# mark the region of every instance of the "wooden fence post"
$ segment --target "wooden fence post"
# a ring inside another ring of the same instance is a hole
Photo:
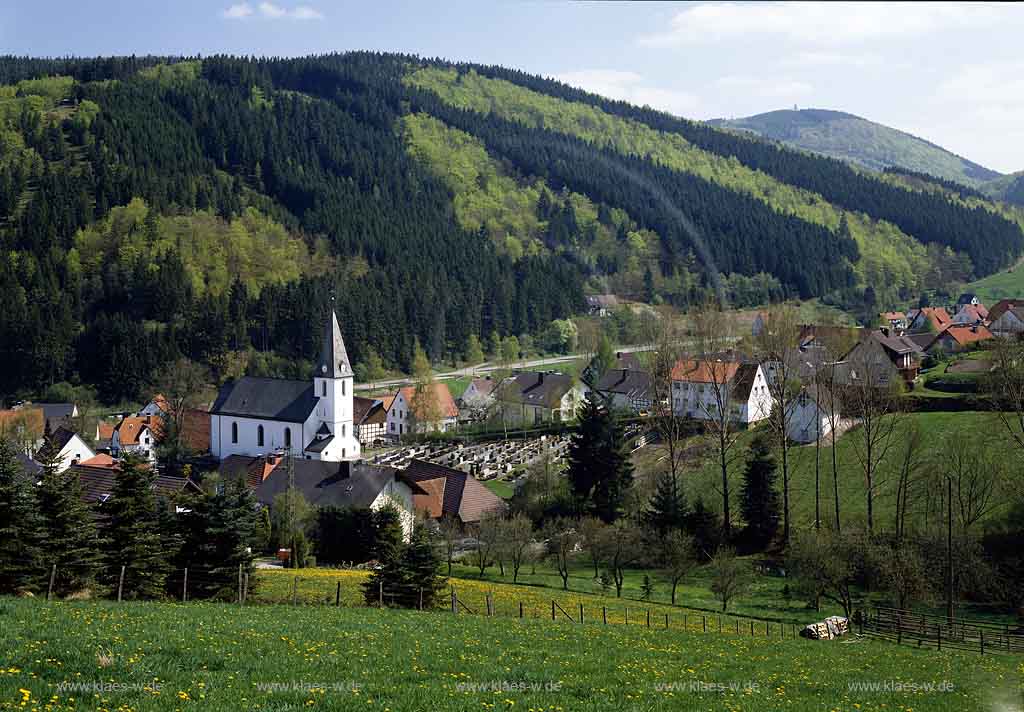
[[[706,616],[702,614],[702,630],[705,634],[707,631],[706,620]]]
[[[722,632],[722,619],[720,614],[718,617],[718,633],[721,634]]]
[[[293,606],[297,604],[297,591],[299,578],[296,575],[293,580],[292,599],[292,604]]]
[[[938,623],[936,626],[937,638],[937,646],[939,651],[941,651],[942,640],[941,631],[941,627]]]
[[[243,565],[241,562],[238,567],[238,590],[237,601],[240,605],[242,602],[243,590],[242,592],[243,584]]]
[[[625,624],[627,625],[629,624],[628,611],[628,607],[624,607],[625,613]]]
[[[646,609],[646,619],[647,627],[650,628],[650,609]]]
[[[523,619],[524,615],[524,611],[523,604],[520,600],[519,605],[519,619]]]
[[[902,631],[901,616],[897,614],[896,626],[897,624],[897,643],[900,644],[902,643]]]
[[[984,641],[984,630],[980,630],[980,651],[981,655],[984,655],[985,646]]]
[[[607,614],[606,607],[602,605],[602,614],[603,622],[606,626],[607,624]]]
[[[752,638],[754,635],[754,623],[752,619],[750,622],[750,632]]]
[[[120,603],[122,599],[123,586],[126,566],[122,564],[120,572],[117,595],[117,601]]]
[[[766,637],[770,639],[770,622],[766,621]]]
[[[336,599],[335,603],[336,607],[340,607],[341,582],[338,580],[336,591]]]
[[[419,589],[419,595],[418,608],[421,612],[423,609],[423,590],[421,586]]]
[[[665,628],[668,629],[669,627],[669,614],[665,612]]]
[[[581,601],[579,604],[579,620],[581,625],[584,624],[584,607]]]
[[[244,575],[243,580],[242,601],[242,605],[245,605],[247,601],[248,590],[249,574],[246,572]]]
[[[453,614],[457,615],[458,612],[457,607],[457,598],[456,593],[454,587],[451,587],[451,606]]]
[[[46,599],[48,601],[52,600],[51,599],[54,587],[57,568],[56,563],[52,567],[50,576],[48,589]]]
[[[379,608],[384,608],[383,583],[382,579],[379,583]]]
[[[684,613],[684,621],[683,630],[685,631],[687,630],[688,622],[688,617],[686,613]]]
[[[553,599],[551,602],[551,618],[553,622],[555,619],[555,602]]]
[[[184,572],[183,584],[182,593],[182,603],[187,602],[188,580],[188,567],[185,567]]]

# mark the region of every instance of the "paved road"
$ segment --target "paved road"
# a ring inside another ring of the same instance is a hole
[[[512,370],[530,369],[542,366],[553,366],[577,360],[588,355],[584,353],[578,353],[569,355],[525,360],[514,362],[508,367]],[[436,380],[445,380],[483,374],[504,369],[505,365],[487,362],[479,365],[435,374]],[[355,385],[356,390],[378,390],[386,388],[394,388],[414,384],[414,379],[408,378],[392,379],[379,381],[372,384],[364,383]],[[617,348],[615,352],[629,353],[652,350],[652,345],[643,346],[626,346]]]

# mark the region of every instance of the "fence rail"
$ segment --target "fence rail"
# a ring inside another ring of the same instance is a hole
[[[871,637],[903,644],[915,644],[919,647],[929,647],[976,651],[983,655],[987,653],[1024,653],[1024,632],[1020,628],[1012,629],[1010,625],[941,616],[885,607],[874,607],[862,612],[860,627],[863,633]]]

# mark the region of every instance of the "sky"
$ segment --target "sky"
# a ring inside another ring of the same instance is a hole
[[[917,135],[1002,173],[1024,169],[1024,4],[952,3],[667,3],[447,0],[434,1],[248,0],[45,0],[0,0],[0,53],[39,56],[138,54],[232,54],[284,56],[362,49],[400,52],[507,66],[555,78],[597,93],[651,106],[693,119],[739,117],[792,106],[846,111]]]

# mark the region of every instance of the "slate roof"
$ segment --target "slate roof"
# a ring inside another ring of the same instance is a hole
[[[371,410],[376,404],[380,403],[379,399],[369,398],[358,396],[353,396],[353,422],[357,424],[361,424]]]
[[[41,473],[43,469],[40,464],[22,452],[17,452],[15,455],[15,459],[20,465],[25,473],[29,475],[37,475]]]
[[[504,511],[507,506],[505,502],[495,495],[471,475],[456,469],[418,459],[412,459],[403,474],[406,479],[419,484],[421,493],[414,495],[414,507],[418,510],[426,512],[433,518],[444,516],[456,517],[465,524],[478,522],[483,514],[489,511]]]
[[[328,317],[323,339],[320,365],[316,377],[329,378],[348,377],[354,374],[350,363],[342,336],[336,312],[332,309]]]
[[[497,398],[503,402],[518,403],[543,407],[551,409],[560,407],[561,399],[573,388],[573,380],[570,376],[555,373],[523,372],[503,380],[496,390]]]
[[[921,333],[917,334],[906,334],[902,337],[913,342],[920,351],[925,351],[930,344],[934,341],[935,335],[930,333]]]
[[[621,368],[608,370],[597,384],[596,390],[607,393],[616,393],[632,398],[646,398],[651,388],[651,376],[646,372]]]
[[[102,503],[113,493],[120,468],[116,466],[106,467],[98,467],[85,464],[71,466],[70,471],[78,476],[84,501],[91,503]],[[168,497],[182,491],[187,487],[196,487],[189,479],[157,475],[154,480],[152,489],[159,496]]]
[[[994,321],[1000,317],[1006,311],[1019,306],[1024,305],[1024,300],[1014,299],[1003,299],[994,304],[988,311],[988,316],[989,320]]]
[[[908,353],[919,354],[922,350],[918,343],[906,336],[886,335],[881,332],[877,331],[872,334],[877,341],[889,352],[893,354],[900,355]]]
[[[331,462],[293,458],[294,485],[312,506],[368,507],[388,484],[400,474],[393,468],[373,465],[363,462]],[[267,506],[272,505],[275,497],[289,488],[289,466],[282,462],[255,490],[256,499]],[[413,491],[422,493],[422,489],[410,482]]]
[[[759,367],[758,364],[744,363],[738,367],[730,394],[730,398],[734,400],[745,401],[749,400],[750,395],[756,376]]]
[[[210,412],[213,415],[221,415],[299,423],[304,423],[315,407],[318,399],[314,394],[313,384],[309,381],[265,378],[247,376],[226,383],[222,386]]]

